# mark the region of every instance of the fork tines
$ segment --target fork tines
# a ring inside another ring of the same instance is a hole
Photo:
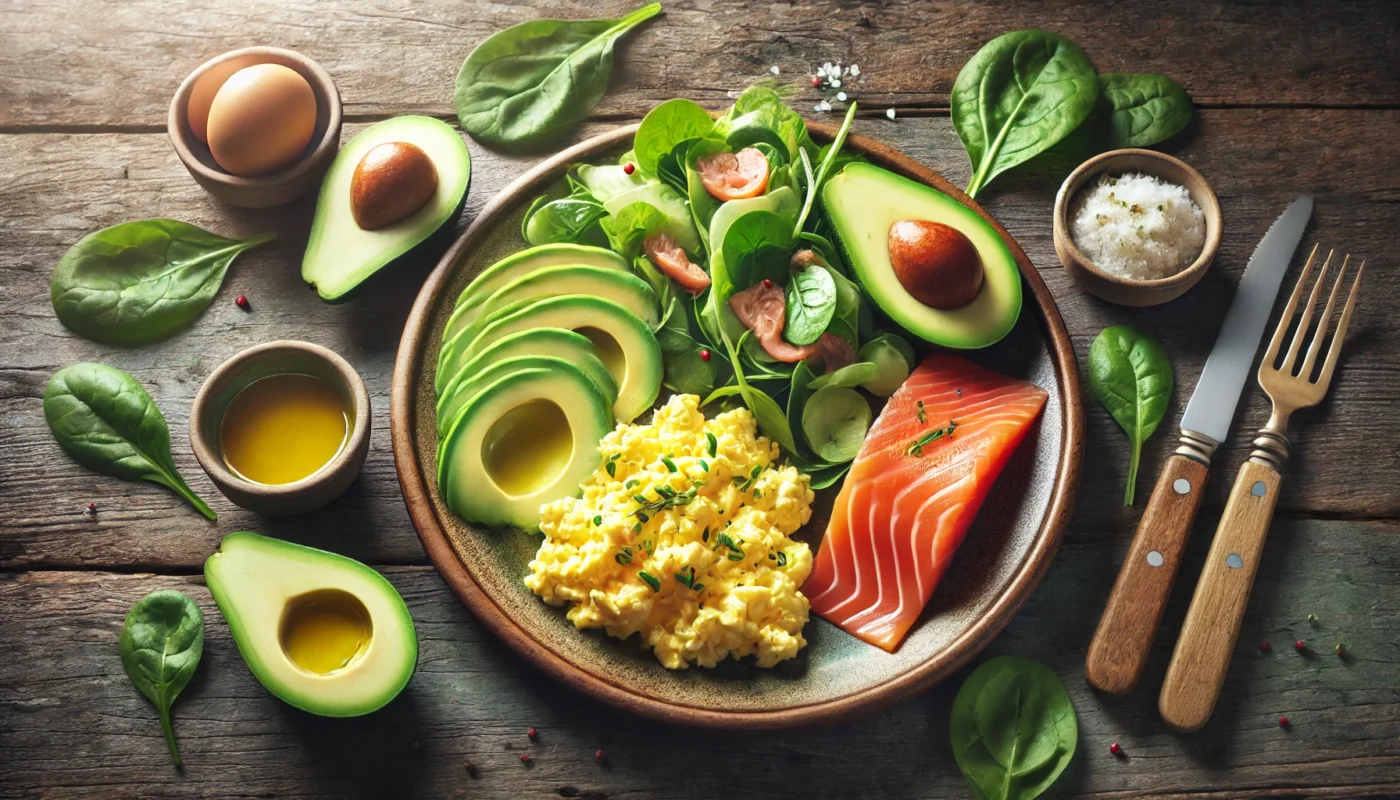
[[[1316,381],[1311,380],[1318,356],[1327,337],[1337,300],[1350,263],[1350,254],[1345,254],[1301,366],[1297,368],[1297,358],[1312,328],[1312,320],[1336,250],[1329,250],[1311,291],[1282,364],[1275,365],[1284,338],[1290,328],[1301,297],[1311,275],[1319,247],[1315,245],[1282,314],[1261,367],[1316,384],[1324,392],[1332,377],[1355,304],[1365,264],[1364,258],[1357,269],[1321,372]]]

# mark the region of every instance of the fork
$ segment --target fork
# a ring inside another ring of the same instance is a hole
[[[1230,494],[1176,644],[1159,699],[1159,712],[1169,727],[1180,732],[1195,732],[1207,723],[1216,705],[1235,646],[1278,496],[1282,470],[1291,449],[1286,433],[1289,417],[1297,410],[1321,403],[1332,379],[1357,297],[1365,261],[1358,267],[1319,376],[1312,379],[1351,257],[1345,256],[1301,366],[1296,362],[1312,327],[1313,315],[1335,251],[1329,252],[1310,294],[1295,333],[1280,366],[1274,366],[1314,266],[1315,247],[1286,306],[1259,369],[1258,381],[1272,402],[1272,416],[1253,442],[1255,448],[1242,466]]]

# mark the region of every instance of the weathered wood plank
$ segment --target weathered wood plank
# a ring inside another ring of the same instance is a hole
[[[227,530],[250,527],[329,547],[378,564],[423,564],[423,555],[402,505],[387,437],[388,381],[401,327],[428,264],[407,265],[346,306],[320,304],[297,279],[311,202],[257,213],[223,206],[197,189],[160,134],[90,135],[0,135],[0,186],[6,187],[0,219],[0,353],[1,444],[12,457],[0,461],[0,495],[9,510],[0,520],[0,565],[116,565],[193,570]],[[1019,240],[1050,285],[1083,357],[1095,334],[1106,325],[1131,321],[1160,337],[1175,360],[1178,389],[1167,423],[1147,448],[1141,482],[1144,493],[1173,442],[1176,422],[1214,338],[1234,284],[1259,236],[1294,194],[1310,190],[1318,196],[1317,218],[1309,237],[1376,257],[1336,387],[1322,408],[1294,418],[1295,452],[1282,509],[1286,514],[1380,517],[1400,515],[1400,431],[1390,423],[1389,407],[1400,388],[1400,353],[1393,346],[1399,324],[1388,308],[1400,292],[1400,277],[1385,267],[1400,189],[1400,161],[1392,144],[1400,135],[1400,111],[1205,110],[1197,133],[1178,152],[1215,183],[1225,208],[1227,235],[1214,271],[1184,299],[1151,310],[1114,307],[1080,293],[1053,256],[1049,218],[1057,177],[1011,177],[985,194],[985,203]],[[273,522],[238,510],[217,494],[190,455],[187,442],[188,407],[199,384],[218,364],[244,346],[277,338],[302,338],[337,349],[362,371],[374,401],[374,434],[364,475],[341,500],[319,514]],[[127,219],[172,215],[225,233],[282,232],[278,242],[240,257],[220,298],[191,329],[163,343],[137,349],[107,348],[71,335],[54,319],[47,294],[51,270],[67,247],[91,230]],[[95,359],[128,369],[150,389],[171,422],[178,466],[222,514],[219,524],[208,524],[159,487],[124,484],[86,471],[63,456],[44,424],[39,398],[51,372],[76,361]],[[1118,507],[1127,460],[1127,439],[1091,399],[1084,479],[1073,535],[1085,541],[1115,536],[1134,525],[1137,513]],[[967,178],[967,160],[945,117],[860,121],[858,131],[893,143],[960,182]],[[1219,509],[1255,429],[1268,418],[1265,398],[1253,389],[1220,456],[1207,507]],[[531,161],[474,149],[475,173],[466,218]],[[231,299],[241,293],[251,298],[252,314],[237,310]],[[95,521],[81,513],[90,500],[100,506]]]
[[[668,1],[665,15],[639,32],[621,54],[613,90],[596,109],[601,117],[636,116],[662,100],[685,95],[722,107],[727,92],[769,75],[770,66],[780,66],[782,82],[799,88],[802,103],[816,101],[805,79],[823,61],[860,64],[865,74],[853,89],[868,103],[945,109],[956,72],[985,41],[1011,28],[1037,27],[1071,34],[1103,71],[1151,71],[1173,75],[1203,104],[1369,106],[1400,104],[1400,67],[1392,50],[1400,19],[1390,0],[1354,0],[1332,3],[1154,3],[1149,0],[1106,4],[1083,0],[1068,3],[890,2],[743,3],[730,0]],[[215,2],[19,0],[0,10],[0,126],[164,126],[167,105],[181,79],[201,61],[229,49],[258,44],[294,48],[321,62],[338,82],[348,114],[379,116],[409,112],[450,115],[453,81],[462,60],[478,42],[501,28],[538,16],[531,4],[357,2],[330,4],[293,0],[265,0],[236,8]],[[549,14],[573,19],[620,13],[638,3],[549,3]]]
[[[304,796],[639,797],[959,797],[967,791],[952,759],[947,730],[950,703],[962,676],[889,713],[827,729],[771,735],[719,734],[660,727],[587,701],[525,666],[476,623],[427,566],[387,570],[411,607],[421,642],[420,666],[405,695],[377,714],[356,720],[324,720],[291,709],[269,696],[247,672],[200,578],[44,571],[0,576],[0,753],[0,795],[61,797],[288,795]],[[1348,796],[1400,791],[1400,646],[1394,635],[1400,612],[1400,527],[1387,523],[1283,521],[1275,525],[1220,708],[1204,732],[1191,736],[1171,735],[1157,719],[1155,696],[1190,587],[1178,592],[1140,688],[1124,699],[1094,696],[1081,677],[1089,630],[1124,547],[1081,546],[1067,549],[1040,589],[988,653],[1019,653],[1047,661],[1066,682],[1081,719],[1079,751],[1056,796],[1116,798],[1174,796],[1255,797],[1320,788],[1313,796]],[[115,645],[125,611],[145,593],[164,586],[188,592],[207,611],[205,662],[174,713],[187,769],[171,769],[153,709],[128,685]],[[1183,576],[1195,576],[1206,546],[1197,541]],[[1345,639],[1353,655],[1344,662],[1329,653],[1337,637]],[[1288,644],[1299,637],[1312,643],[1314,655],[1298,656]],[[1272,640],[1273,654],[1260,655],[1255,641]],[[1128,758],[1114,758],[1107,747],[1120,741]],[[592,761],[598,747],[609,754],[607,768]],[[530,726],[541,731],[537,744],[524,735]],[[517,759],[526,750],[535,760],[528,768]],[[1287,714],[1293,727],[1280,730],[1278,716]],[[478,779],[467,776],[467,761],[479,767]]]

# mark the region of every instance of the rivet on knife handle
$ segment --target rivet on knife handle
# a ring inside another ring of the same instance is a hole
[[[1109,694],[1122,695],[1132,690],[1141,674],[1150,651],[1201,501],[1215,443],[1198,434],[1183,430],[1181,448],[1166,462],[1142,517],[1088,651],[1086,662],[1086,680],[1094,687]]]

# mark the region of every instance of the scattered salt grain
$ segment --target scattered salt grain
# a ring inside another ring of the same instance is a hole
[[[895,108],[891,107],[886,110],[886,117],[891,120],[894,120],[896,117],[896,112]]]
[[[779,66],[775,65],[770,67],[770,73],[776,76],[780,74],[780,70]]]
[[[1118,178],[1102,174],[1096,182],[1078,193],[1071,208],[1072,236],[1075,244],[1094,265],[1113,275],[1129,279],[1148,280],[1171,277],[1193,263],[1202,250],[1205,238],[1205,217],[1184,187],[1155,177],[1137,173],[1129,173]]]
[[[844,91],[837,93],[836,98],[838,101],[843,102],[847,101],[847,95]]]
[[[860,73],[860,70],[857,64],[852,64],[849,68],[848,72],[850,76],[855,77],[859,77]]]

